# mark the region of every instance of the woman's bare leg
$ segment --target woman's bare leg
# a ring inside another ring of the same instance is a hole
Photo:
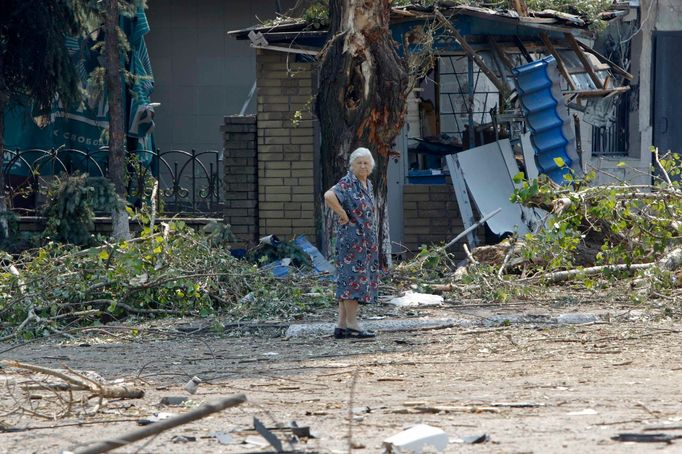
[[[347,321],[346,306],[345,301],[341,300],[340,299],[338,304],[339,310],[339,315],[338,320],[337,327],[345,329],[347,326]]]
[[[346,326],[347,327],[355,330],[359,330],[359,323],[357,318],[359,307],[358,301],[353,300],[348,300],[344,302],[345,304]]]

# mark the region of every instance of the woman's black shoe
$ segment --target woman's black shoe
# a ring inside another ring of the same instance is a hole
[[[343,339],[349,336],[347,334],[347,329],[343,328],[335,328],[334,331],[334,338],[337,339]]]
[[[376,337],[376,333],[371,331],[359,330],[352,329],[347,327],[346,332],[346,337],[349,338],[358,338],[356,339],[372,338]]]

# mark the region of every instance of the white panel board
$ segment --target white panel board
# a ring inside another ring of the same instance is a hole
[[[507,138],[494,143],[489,144],[458,153],[458,158],[469,192],[481,213],[489,213],[500,207],[502,211],[486,223],[494,233],[499,235],[509,232],[517,231],[522,234],[529,231],[528,227],[522,220],[522,208],[517,204],[513,204],[509,199],[515,187],[511,174],[513,170],[511,164],[514,160],[511,144]],[[514,170],[514,174],[519,172]]]
[[[525,133],[520,136],[523,154],[526,170],[526,176],[528,180],[538,179],[539,173],[535,159],[535,151],[532,145],[530,137],[530,132]]]

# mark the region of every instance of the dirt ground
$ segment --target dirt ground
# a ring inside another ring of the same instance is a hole
[[[48,420],[16,412],[23,394],[10,384],[29,376],[14,369],[0,369],[0,377],[6,384],[1,399],[0,453],[57,453],[140,429],[137,421],[158,412],[182,413],[216,397],[244,393],[248,402],[114,451],[124,453],[232,453],[267,452],[273,449],[244,441],[258,435],[253,428],[254,416],[271,428],[295,420],[299,426],[309,426],[316,438],[302,439],[295,445],[300,452],[347,453],[380,453],[384,439],[419,422],[443,429],[451,439],[446,452],[505,453],[585,453],[682,452],[682,439],[667,443],[623,443],[610,438],[625,432],[682,434],[682,327],[675,321],[630,307],[508,305],[504,307],[481,304],[413,311],[377,307],[365,315],[390,318],[467,316],[480,318],[492,313],[557,313],[602,311],[604,322],[569,326],[521,325],[381,333],[376,340],[335,340],[331,338],[283,338],[281,325],[245,330],[229,329],[217,336],[199,320],[168,320],[142,326],[132,337],[130,327],[107,327],[105,331],[91,331],[82,338],[59,343],[55,337],[6,350],[13,345],[0,345],[2,359],[10,358],[50,367],[95,371],[107,379],[137,379],[147,393],[142,400],[111,400],[95,415]],[[53,393],[42,390],[31,402],[40,413],[54,407]],[[160,401],[164,396],[190,396],[184,406],[161,406]],[[204,379],[194,396],[187,394],[182,388],[192,375]],[[461,437],[487,434],[490,440],[479,444],[462,444]],[[216,431],[230,434],[231,444],[221,444],[213,435]],[[195,437],[196,441],[172,442],[178,436]],[[288,439],[289,431],[275,430],[280,439]]]

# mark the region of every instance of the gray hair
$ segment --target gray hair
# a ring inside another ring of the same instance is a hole
[[[371,172],[375,166],[375,162],[370,150],[364,147],[359,147],[352,152],[349,158],[349,168],[357,158],[364,157],[369,157],[371,164]]]

